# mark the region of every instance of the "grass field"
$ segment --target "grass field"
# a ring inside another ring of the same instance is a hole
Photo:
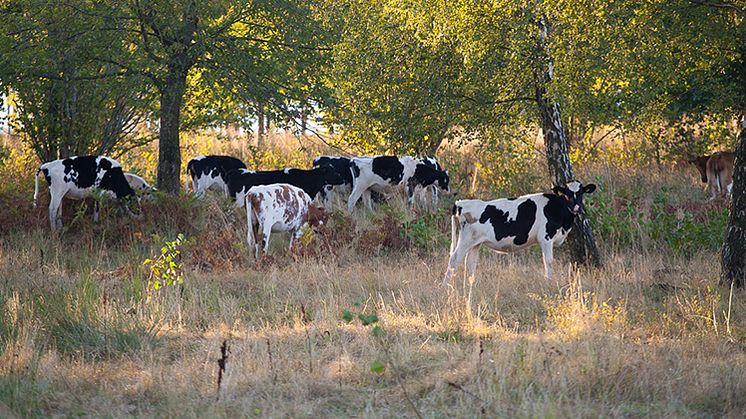
[[[296,263],[285,251],[286,235],[273,236],[272,257],[257,266],[245,245],[245,218],[216,196],[199,203],[193,199],[161,197],[145,205],[145,219],[139,222],[119,217],[111,206],[96,226],[79,203],[64,207],[66,228],[59,237],[49,233],[45,207],[29,210],[33,186],[28,173],[0,190],[0,417],[54,416],[305,417],[416,417],[743,417],[746,407],[746,293],[718,285],[719,253],[725,211],[722,204],[708,204],[693,172],[596,164],[577,168],[580,177],[598,182],[601,190],[587,202],[603,251],[603,268],[571,267],[562,248],[557,253],[555,281],[544,280],[539,249],[511,255],[500,255],[484,251],[473,287],[459,279],[451,288],[441,286],[450,237],[446,198],[439,213],[408,213],[399,202],[375,212],[335,213],[327,231],[317,238],[304,237],[305,253]],[[156,278],[145,260],[159,258],[164,245],[180,233],[186,238],[174,265],[184,282],[154,290],[147,282]],[[222,342],[229,348],[219,391],[217,385]],[[466,190],[471,180],[465,173],[457,183]]]

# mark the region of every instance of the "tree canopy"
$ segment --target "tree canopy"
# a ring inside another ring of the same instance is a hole
[[[505,134],[542,126],[536,87],[548,99],[560,107],[563,124],[589,131],[602,126],[644,127],[696,120],[707,115],[735,115],[743,111],[744,83],[744,31],[742,2],[719,3],[706,0],[649,1],[506,1],[384,0],[372,3],[356,0],[291,1],[287,0],[221,1],[189,0],[68,1],[16,0],[0,4],[0,81],[19,107],[17,125],[43,159],[83,152],[110,152],[118,142],[138,143],[133,127],[144,120],[159,120],[163,176],[174,187],[179,131],[235,123],[249,129],[260,114],[292,122],[314,112],[341,132],[341,140],[362,152],[434,153],[443,139],[455,136],[483,141],[516,141]]]

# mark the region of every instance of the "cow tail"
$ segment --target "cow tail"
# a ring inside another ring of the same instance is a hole
[[[256,244],[256,240],[254,236],[253,223],[252,218],[253,206],[249,200],[249,195],[247,194],[244,198],[244,203],[246,208],[247,224],[248,228],[247,237],[247,242],[249,247],[249,251],[252,251]]]
[[[452,208],[451,223],[451,228],[452,228],[450,252],[452,254],[456,248],[458,237],[459,218],[458,211],[458,207],[455,203]]]
[[[39,174],[40,174],[42,170],[41,166],[37,171],[35,178],[35,188],[33,198],[33,208],[37,208],[37,200],[39,188],[39,183],[38,178],[39,180]]]

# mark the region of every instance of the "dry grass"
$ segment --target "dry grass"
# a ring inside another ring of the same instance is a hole
[[[393,376],[399,375],[421,414],[430,416],[522,416],[737,416],[746,409],[746,368],[743,290],[735,293],[727,325],[728,290],[715,286],[717,274],[712,255],[704,254],[690,260],[668,260],[656,255],[608,255],[606,266],[599,270],[570,270],[555,281],[545,281],[537,254],[503,256],[486,253],[471,293],[459,283],[454,291],[439,286],[445,252],[424,259],[413,254],[361,258],[351,252],[288,264],[288,259],[260,271],[247,268],[208,273],[197,269],[188,272],[182,294],[174,286],[149,303],[133,298],[126,256],[99,255],[82,262],[60,252],[42,267],[33,262],[39,244],[4,252],[2,268],[6,339],[1,364],[0,395],[9,408],[24,415],[75,414],[95,415],[220,416],[387,416],[412,415]],[[370,372],[369,363],[386,355],[367,327],[341,320],[342,309],[355,307],[364,312],[377,312],[384,332],[382,341],[393,357],[382,377]],[[220,400],[216,401],[217,358],[224,338],[230,349]]]
[[[746,409],[746,293],[733,291],[718,285],[718,253],[705,250],[684,258],[651,243],[639,248],[607,247],[603,269],[572,268],[559,252],[556,280],[545,280],[538,250],[504,256],[484,251],[473,288],[460,280],[451,288],[440,286],[448,248],[424,251],[408,242],[397,243],[388,232],[417,217],[403,218],[396,206],[386,215],[335,215],[331,229],[296,263],[283,250],[287,236],[274,236],[273,260],[258,267],[248,255],[240,215],[226,210],[225,203],[215,200],[199,203],[183,199],[146,207],[146,220],[135,226],[110,214],[100,226],[92,226],[88,217],[79,217],[61,238],[50,237],[45,222],[16,222],[0,236],[0,416],[80,416],[278,417],[319,416],[414,417],[415,413],[404,398],[400,380],[420,415],[427,417],[741,417]],[[157,255],[161,245],[183,231],[191,241],[183,256],[184,283],[147,296],[143,259]],[[597,177],[622,196],[639,177],[613,167],[582,167],[582,176]],[[644,185],[669,181],[678,200],[697,193],[697,184],[670,171],[646,171]],[[383,332],[377,339],[369,326],[342,320],[344,310],[378,314]],[[219,397],[216,388],[220,344],[226,339],[230,351]],[[384,361],[386,371],[380,376],[369,368],[374,360]],[[437,221],[437,228],[445,234],[449,223]],[[28,214],[28,219],[45,216],[41,211]]]

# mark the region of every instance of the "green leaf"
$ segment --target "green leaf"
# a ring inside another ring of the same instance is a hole
[[[372,330],[372,332],[373,336],[378,337],[383,331],[383,330],[380,326],[376,325]]]
[[[343,312],[342,319],[349,323],[353,320],[353,316],[351,312],[349,310],[345,309]]]
[[[382,362],[378,360],[374,360],[371,364],[370,368],[372,372],[376,374],[381,375],[383,374],[385,370],[385,366]]]
[[[368,326],[369,325],[377,322],[378,318],[376,314],[364,315],[362,313],[358,315],[358,317],[364,326]]]

